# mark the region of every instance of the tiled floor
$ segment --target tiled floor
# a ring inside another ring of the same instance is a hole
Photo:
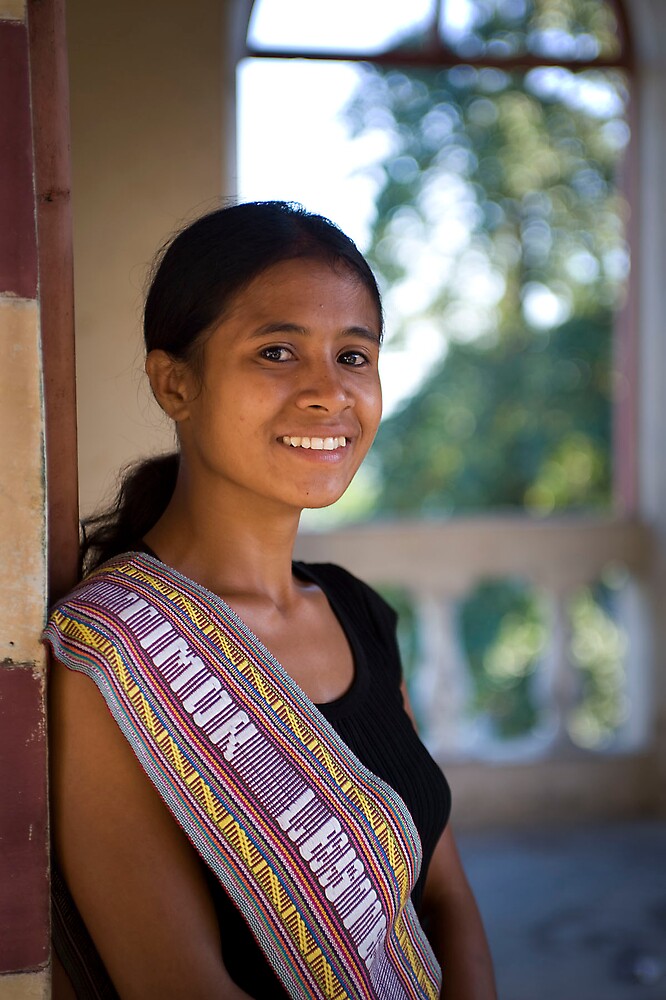
[[[458,834],[458,844],[484,917],[496,965],[500,1000],[666,1000],[666,823],[646,822],[600,826],[514,832]]]

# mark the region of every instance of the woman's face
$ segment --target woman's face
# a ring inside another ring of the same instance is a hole
[[[209,486],[221,483],[244,504],[258,499],[297,508],[326,506],[342,496],[373,441],[381,414],[381,392],[378,371],[380,319],[370,293],[352,271],[307,258],[280,262],[254,279],[234,300],[231,308],[206,341],[203,350],[203,376],[188,386],[188,403],[179,424],[184,470],[198,473],[197,480]]]

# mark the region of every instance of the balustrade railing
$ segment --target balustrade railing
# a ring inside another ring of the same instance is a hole
[[[635,522],[585,517],[534,521],[523,517],[496,516],[435,521],[404,521],[370,524],[299,536],[297,555],[306,561],[335,561],[374,585],[401,588],[411,599],[419,634],[419,654],[413,691],[429,745],[437,759],[489,758],[508,761],[537,757],[555,757],[584,752],[572,742],[568,721],[580,698],[581,675],[572,659],[572,630],[569,608],[571,597],[580,587],[595,583],[612,567],[621,567],[627,576],[618,606],[622,627],[630,641],[624,664],[624,696],[628,707],[610,750],[639,749],[650,731],[649,657],[641,592],[649,569],[650,536],[647,528]],[[521,580],[539,594],[546,611],[547,639],[538,660],[533,687],[540,722],[527,736],[499,740],[469,715],[471,677],[459,634],[456,612],[459,602],[484,580]]]

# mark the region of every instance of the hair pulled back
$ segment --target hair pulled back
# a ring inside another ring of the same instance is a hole
[[[347,268],[358,278],[376,304],[381,326],[382,320],[381,298],[374,275],[356,245],[333,222],[294,203],[271,201],[231,205],[206,214],[187,226],[163,246],[156,258],[145,303],[143,331],[146,352],[159,349],[194,366],[199,366],[206,337],[230,308],[236,295],[267,269],[280,262],[300,258],[312,259]],[[176,452],[144,460],[124,470],[116,498],[108,509],[86,520],[83,527],[80,569],[88,571],[117,554],[136,546],[162,515],[174,491],[180,458]]]

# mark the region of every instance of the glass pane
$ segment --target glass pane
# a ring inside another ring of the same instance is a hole
[[[466,512],[514,507],[545,515],[559,509],[608,508],[612,501],[612,407],[616,381],[612,368],[613,312],[621,305],[628,258],[623,232],[626,207],[616,187],[616,172],[628,134],[624,115],[625,87],[617,75],[539,69],[522,76],[465,67],[437,73],[406,73],[368,68],[348,112],[357,138],[373,134],[382,119],[390,150],[372,170],[378,181],[376,212],[368,255],[384,287],[389,327],[384,363],[389,385],[389,408],[371,455],[375,488],[373,512],[389,515]],[[409,371],[421,373],[416,383],[403,376]]]
[[[621,48],[617,20],[611,5],[603,0],[444,0],[440,25],[441,34],[447,44],[465,60],[483,57],[508,58],[528,54],[560,60],[590,60],[600,57],[613,57],[619,55]]]
[[[364,249],[369,246],[376,184],[368,172],[377,155],[376,139],[353,141],[350,122],[342,114],[361,82],[361,72],[357,64],[263,59],[247,59],[240,64],[238,78],[239,111],[238,120],[238,190],[242,200],[282,199],[301,202],[308,208],[332,218]]]
[[[319,0],[255,0],[248,36],[248,43],[256,49],[303,50],[325,52],[376,54],[421,38],[427,25],[434,20],[434,0],[412,0],[407,4],[402,0],[336,0],[330,3]]]

